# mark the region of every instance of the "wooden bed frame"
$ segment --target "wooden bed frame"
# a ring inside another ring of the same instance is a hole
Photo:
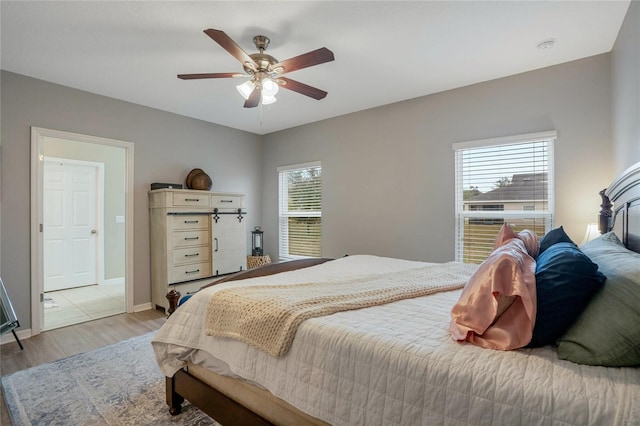
[[[602,209],[599,216],[600,232],[604,233],[611,229],[619,236],[626,247],[635,252],[640,252],[640,162],[625,170],[606,190],[600,193],[603,197]]]
[[[185,368],[176,372],[174,376],[166,379],[166,399],[171,415],[178,415],[181,411],[181,405],[186,399],[217,421],[223,424],[260,425],[269,425],[273,424],[235,400],[190,374]],[[600,192],[602,199],[601,210],[598,217],[601,234],[613,229],[631,251],[640,252],[640,163],[636,163],[622,174],[606,189]],[[320,264],[333,259],[319,258],[272,264],[235,274],[209,284],[214,285],[224,282],[274,274]]]

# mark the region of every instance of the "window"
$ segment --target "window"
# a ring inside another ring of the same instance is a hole
[[[322,192],[321,165],[318,161],[313,163],[301,164],[278,168],[279,180],[279,259],[288,260],[304,257],[321,257],[322,253],[321,246],[321,221],[322,211],[321,206]]]
[[[553,144],[556,138],[556,132],[539,133],[487,140],[458,143],[454,144],[456,179],[455,187],[456,211],[456,260],[468,263],[480,263],[491,253],[498,231],[505,222],[517,232],[523,229],[530,229],[540,236],[552,228],[553,210]]]

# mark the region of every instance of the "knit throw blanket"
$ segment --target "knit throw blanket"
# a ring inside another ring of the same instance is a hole
[[[300,323],[306,319],[328,315],[341,311],[359,309],[388,303],[403,299],[419,297],[439,292],[462,288],[478,266],[449,261],[449,263],[433,264],[423,267],[397,272],[365,276],[353,279],[285,285],[271,285],[239,287],[221,290],[212,295],[209,301],[206,322],[206,335],[233,338],[254,346],[270,354],[278,357],[287,353]]]

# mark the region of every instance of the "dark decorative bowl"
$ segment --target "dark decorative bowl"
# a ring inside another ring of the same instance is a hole
[[[195,175],[191,180],[191,189],[198,190],[210,190],[212,186],[212,180],[208,174],[202,172]]]
[[[189,173],[186,178],[186,187],[190,189],[192,189],[192,185],[191,185],[193,177],[197,175],[197,174],[204,173],[204,171],[203,170],[198,168],[193,168]]]

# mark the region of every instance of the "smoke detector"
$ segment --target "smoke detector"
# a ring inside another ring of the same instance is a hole
[[[540,50],[549,50],[553,48],[555,44],[555,39],[551,38],[543,40],[541,42],[537,44],[537,48]]]

